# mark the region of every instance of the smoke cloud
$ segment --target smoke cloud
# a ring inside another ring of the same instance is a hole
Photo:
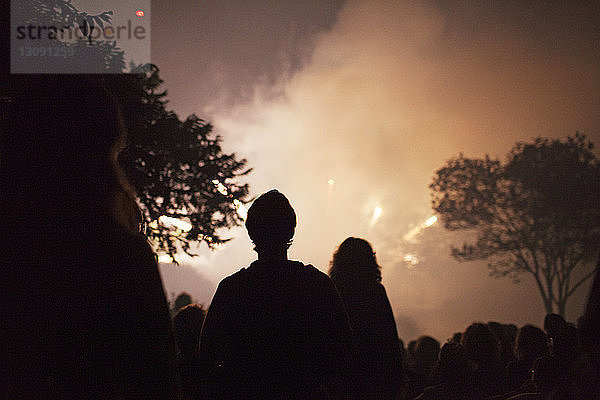
[[[291,74],[288,70],[273,81],[255,83],[249,100],[225,109],[217,98],[205,108],[219,133],[224,137],[224,148],[248,159],[254,170],[248,179],[255,195],[275,187],[287,195],[298,215],[298,229],[290,255],[327,271],[333,249],[348,236],[363,237],[371,242],[383,267],[384,282],[397,317],[399,334],[406,342],[423,333],[444,339],[475,320],[542,324],[544,312],[537,290],[526,276],[519,285],[489,277],[484,263],[457,263],[449,257],[449,245],[461,240],[435,224],[422,226],[431,215],[428,186],[435,170],[461,151],[472,158],[489,154],[502,159],[516,141],[529,140],[536,136],[565,137],[580,129],[598,143],[600,138],[600,64],[598,31],[593,29],[593,12],[578,4],[565,9],[561,6],[469,4],[469,8],[460,2],[347,1],[339,11],[334,25],[312,37],[314,46],[309,58]],[[242,228],[230,232],[234,238],[225,249],[191,262],[216,281],[252,261],[254,254]],[[568,310],[571,321],[580,315],[587,288],[582,288]]]

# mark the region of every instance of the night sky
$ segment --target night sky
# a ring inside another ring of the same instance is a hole
[[[448,159],[462,152],[468,157],[492,156],[503,159],[515,142],[540,136],[563,138],[580,130],[600,146],[600,2],[434,1],[405,2],[393,1],[173,1],[152,2],[152,62],[160,67],[172,109],[182,117],[193,113],[212,122],[225,150],[246,158],[254,171],[247,177],[253,196],[275,187],[288,196],[298,215],[298,229],[289,255],[326,271],[334,248],[349,235],[369,239],[383,268],[383,280],[396,315],[399,334],[406,341],[427,333],[443,340],[475,320],[542,324],[544,311],[539,294],[527,275],[519,285],[489,277],[485,263],[458,263],[449,257],[449,246],[461,239],[436,224],[425,228],[425,221],[432,216],[428,187],[434,173]],[[199,258],[182,259],[214,284],[256,258],[244,228],[223,233],[233,239],[225,248],[212,252],[201,246]],[[566,318],[573,321],[581,314],[588,288],[584,286],[571,301]],[[210,295],[198,294],[199,300],[209,303]]]

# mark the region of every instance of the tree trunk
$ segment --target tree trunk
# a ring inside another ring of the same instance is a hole
[[[566,310],[565,312],[566,305],[564,304],[560,304],[558,308],[558,314],[562,317],[566,319]]]
[[[567,297],[565,296],[561,296],[558,300],[557,302],[558,314],[564,318],[565,318],[566,310]]]

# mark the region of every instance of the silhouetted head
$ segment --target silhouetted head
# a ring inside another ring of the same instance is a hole
[[[515,338],[513,334],[512,328],[507,325],[492,321],[487,322],[487,326],[494,334],[498,340],[499,348],[499,354],[500,360],[503,365],[507,365],[511,361],[514,359],[514,350],[515,346],[514,342]],[[515,328],[514,335],[516,335],[516,326]]]
[[[517,358],[532,361],[540,357],[548,354],[547,339],[545,332],[539,328],[531,325],[524,325],[518,332],[516,342],[515,351]]]
[[[23,210],[33,205],[42,216],[47,211],[49,215],[61,210],[72,216],[87,216],[102,215],[112,217],[127,228],[137,229],[140,215],[134,199],[134,194],[117,163],[117,157],[124,144],[126,133],[119,106],[115,98],[107,89],[102,79],[95,77],[63,75],[51,76],[40,75],[25,79],[13,78],[7,95],[0,99],[0,113],[4,121],[1,146],[2,156],[1,165],[4,176],[13,174],[17,171],[19,179],[10,182],[6,191],[13,201],[24,200]]]
[[[34,162],[52,162],[57,168],[82,164],[88,167],[94,167],[117,153],[125,138],[125,129],[120,110],[114,97],[109,92],[103,80],[98,78],[66,75],[41,75],[29,78],[27,83],[15,77],[13,90],[27,91],[27,93],[11,93],[2,99],[2,111],[6,113],[7,131],[3,143],[4,157],[9,162],[17,160],[15,155],[29,155],[28,165]],[[18,129],[18,137],[16,131],[11,133],[10,129]]]
[[[503,325],[497,322],[493,321],[489,321],[486,325],[494,334],[495,335],[499,342],[504,342],[506,339],[506,335],[505,330]]]
[[[497,338],[489,328],[485,324],[479,323],[472,323],[462,335],[461,342],[468,356],[472,359],[477,362],[480,368],[490,367],[499,361],[499,343]]]
[[[294,235],[296,224],[296,215],[287,198],[277,190],[273,189],[263,194],[256,199],[248,210],[247,216],[245,224],[250,238],[255,246],[255,250],[260,254],[281,251],[281,249],[286,249],[290,246]]]
[[[417,341],[418,340],[410,340],[406,348],[407,364],[411,365],[412,367],[414,364],[414,353]]]
[[[450,340],[450,342],[456,343],[460,344],[461,342],[462,332],[455,332]]]
[[[202,306],[195,304],[190,304],[180,309],[173,319],[173,326],[175,333],[176,341],[181,355],[185,357],[191,357],[197,355],[201,329],[206,313]]]
[[[429,336],[422,336],[417,339],[414,351],[413,360],[415,369],[420,373],[429,374],[438,359],[440,348],[440,343],[435,339]]]
[[[567,324],[565,320],[561,315],[550,313],[545,316],[544,323],[544,329],[550,338],[554,338],[562,333]]]
[[[556,336],[553,341],[553,347],[554,355],[562,360],[573,360],[577,357],[578,353],[578,334],[577,329],[572,323],[567,323],[560,335]]]
[[[514,344],[515,343],[518,330],[517,326],[513,324],[508,324],[506,325],[505,326],[505,330],[506,336],[509,341],[510,342]]]
[[[381,281],[381,268],[377,263],[375,253],[368,241],[358,238],[350,237],[342,242],[334,254],[330,266],[329,274],[333,281],[341,282],[356,282]]]
[[[181,292],[175,299],[174,303],[174,307],[175,311],[178,311],[188,305],[193,304],[193,302],[192,298],[190,294],[185,292]]]
[[[462,345],[458,342],[450,341],[442,346],[439,353],[438,368],[439,373],[443,381],[449,383],[462,383],[462,384],[470,382],[477,367],[466,355],[465,351]]]

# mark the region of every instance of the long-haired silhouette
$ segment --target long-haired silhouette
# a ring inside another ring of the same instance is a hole
[[[331,261],[329,273],[341,296],[349,316],[354,340],[352,385],[355,398],[364,399],[395,399],[404,375],[401,357],[401,350],[393,313],[385,289],[381,283],[381,268],[378,264],[372,246],[364,239],[349,237],[340,244]]]
[[[4,285],[1,291],[2,360],[1,377],[3,396],[10,398],[176,398],[178,394],[174,346],[167,306],[155,257],[146,239],[137,231],[139,216],[133,192],[115,162],[125,134],[117,103],[97,76],[60,76],[11,77],[12,92],[0,99],[0,110],[3,118],[1,147],[0,182],[3,192],[0,201],[2,239],[0,245]]]

